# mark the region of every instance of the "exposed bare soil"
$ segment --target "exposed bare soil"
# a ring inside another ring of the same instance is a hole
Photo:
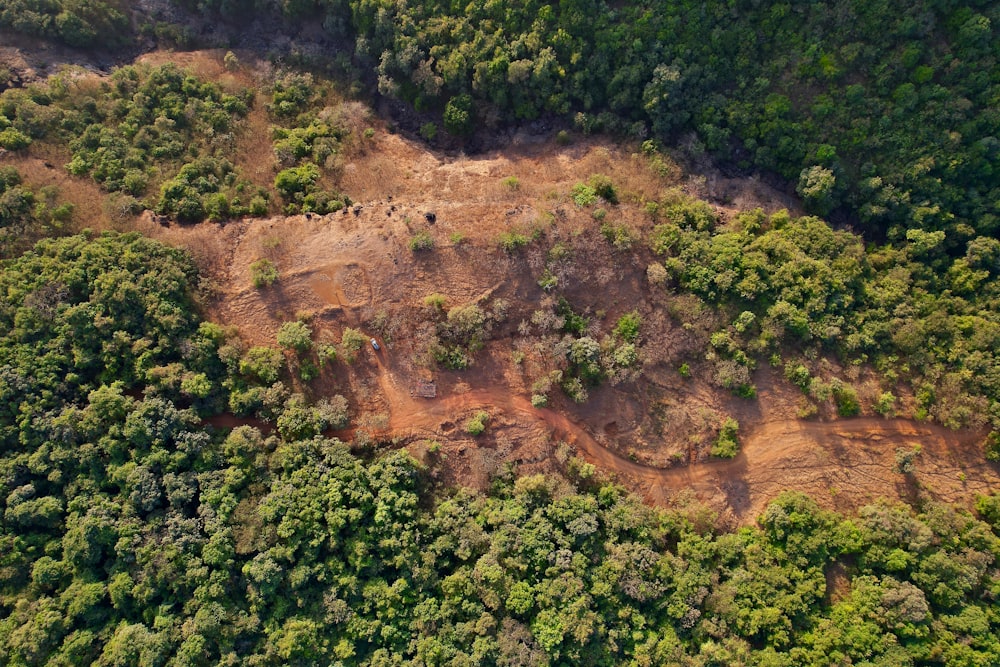
[[[652,223],[642,206],[674,187],[709,199],[723,217],[753,206],[794,209],[794,202],[758,181],[686,175],[678,168],[658,175],[635,149],[580,136],[564,147],[547,137],[518,134],[504,150],[472,156],[439,154],[391,132],[356,105],[348,109],[358,128],[370,124],[376,136],[353,145],[336,172],[336,185],[358,205],[327,216],[308,215],[191,226],[162,226],[147,214],[134,223],[141,232],[191,250],[216,295],[205,305],[209,318],[237,328],[247,344],[274,345],[279,325],[300,316],[308,319],[318,342],[336,343],[347,326],[379,339],[381,351],[366,346],[352,365],[337,361],[310,384],[295,387],[315,398],[338,393],[348,396],[353,414],[351,436],[358,441],[393,441],[423,458],[444,481],[482,486],[507,462],[526,472],[556,469],[565,459],[565,442],[600,469],[657,504],[692,492],[739,522],[752,521],[768,501],[787,488],[808,492],[826,506],[847,509],[881,496],[966,502],[999,486],[1000,471],[981,456],[982,433],[950,431],[930,424],[870,417],[836,421],[826,406],[812,422],[796,418],[802,394],[766,367],[754,374],[759,397],[748,402],[712,385],[702,335],[716,325],[716,314],[692,312],[684,300],[648,283],[645,268],[653,259],[638,241],[630,251],[615,250],[599,233],[593,209],[576,207],[568,193],[595,172],[609,176],[619,190],[621,204],[604,205],[606,220],[632,229],[637,239]],[[552,335],[527,324],[537,310],[552,311],[551,297],[537,285],[546,266],[559,279],[559,292],[590,319],[595,337],[607,332],[621,314],[636,309],[643,317],[641,339],[642,375],[593,389],[584,405],[572,404],[554,388],[547,409],[530,405],[531,385],[553,368]],[[444,371],[430,360],[426,346],[433,327],[425,296],[443,294],[449,306],[507,304],[507,316],[496,322],[468,371]],[[274,175],[265,113],[259,103],[246,123],[234,160],[251,179],[266,184]],[[237,86],[253,82],[254,66],[229,76],[218,65],[221,53],[148,55],[151,62],[169,58]],[[741,423],[741,453],[731,461],[711,459],[707,452],[722,420],[731,415]],[[32,181],[52,181],[85,194],[90,186],[36,160],[28,165]],[[260,290],[252,287],[250,265],[265,257],[281,272],[277,284]],[[535,239],[519,253],[502,252],[496,241],[504,231],[517,231]],[[896,450],[921,446],[914,474],[894,471]],[[475,439],[466,433],[463,423],[478,409],[491,413],[488,431]],[[867,406],[882,388],[862,370],[852,379]],[[433,250],[413,252],[407,244],[420,231],[434,238]],[[418,381],[435,381],[438,397],[429,400],[413,395]],[[93,211],[96,226],[108,226],[108,211]],[[691,377],[685,380],[676,370],[682,362],[691,365]],[[554,261],[548,253],[558,243],[567,251]]]
[[[881,496],[966,501],[997,486],[998,470],[981,458],[981,433],[954,432],[934,425],[873,417],[807,422],[794,417],[802,394],[767,368],[757,372],[758,399],[745,402],[711,385],[692,335],[668,314],[672,298],[647,285],[643,250],[616,253],[597,233],[591,211],[578,209],[567,196],[572,186],[596,172],[610,176],[623,193],[623,204],[609,208],[609,216],[640,231],[650,224],[639,205],[670,187],[705,188],[707,180],[664,180],[650,171],[645,159],[596,140],[579,139],[568,147],[524,135],[503,151],[470,157],[439,155],[380,128],[372,145],[345,164],[339,184],[361,207],[326,216],[298,216],[211,226],[163,228],[149,220],[139,222],[143,231],[191,248],[219,291],[210,313],[254,344],[272,344],[280,323],[308,313],[318,340],[337,341],[345,325],[362,330],[383,342],[380,353],[366,347],[353,366],[340,365],[305,389],[315,394],[346,393],[357,416],[352,436],[392,438],[426,460],[447,481],[483,486],[507,462],[526,472],[558,468],[562,442],[654,503],[662,503],[692,491],[739,522],[752,521],[769,501],[786,488],[809,492],[826,506],[848,509]],[[530,383],[547,369],[538,339],[519,335],[517,326],[547,299],[537,284],[548,248],[561,241],[572,249],[572,259],[557,268],[562,293],[606,330],[621,313],[636,308],[643,314],[643,377],[594,390],[586,404],[577,406],[554,392],[550,408],[532,408]],[[442,293],[452,306],[506,299],[511,311],[466,372],[445,371],[428,362],[422,346],[426,322],[424,296]],[[732,461],[712,460],[706,453],[722,418],[731,414],[741,422],[741,453]],[[784,207],[785,198],[760,184],[725,182],[727,199],[740,206]],[[495,242],[501,231],[541,229],[544,234],[521,254],[507,255]],[[260,290],[251,287],[249,264],[263,256],[275,262],[282,276],[274,287]],[[492,414],[487,433],[475,439],[464,432],[464,420],[481,408]],[[914,475],[894,471],[896,449],[921,446]],[[432,251],[412,252],[406,244],[420,230],[436,240]],[[436,381],[437,399],[418,398],[412,392],[420,379]],[[675,370],[686,359],[695,377],[683,380]],[[437,454],[427,452],[431,441],[442,444]],[[515,176],[517,189],[503,182]]]

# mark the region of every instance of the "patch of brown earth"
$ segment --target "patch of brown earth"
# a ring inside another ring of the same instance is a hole
[[[250,344],[271,344],[281,323],[308,313],[318,340],[336,341],[347,325],[377,336],[376,325],[390,332],[378,353],[366,346],[353,366],[343,366],[305,388],[317,397],[328,391],[348,394],[357,415],[355,432],[397,441],[422,456],[448,481],[482,486],[506,462],[515,462],[522,471],[553,470],[559,442],[569,443],[586,459],[653,502],[662,503],[691,490],[738,522],[752,521],[769,501],[786,488],[807,491],[826,506],[847,509],[881,496],[966,501],[997,486],[1000,475],[980,452],[981,433],[955,432],[927,424],[870,417],[833,421],[803,421],[795,418],[800,392],[766,368],[756,372],[757,400],[738,399],[708,383],[696,339],[666,313],[671,297],[643,279],[648,256],[641,249],[617,253],[595,233],[592,211],[574,206],[567,193],[592,173],[607,173],[623,193],[622,204],[609,208],[608,216],[639,231],[650,224],[640,205],[676,184],[659,181],[640,157],[589,139],[568,147],[528,140],[505,151],[473,158],[440,156],[397,136],[380,131],[370,149],[345,166],[341,186],[358,201],[357,206],[337,213],[164,229],[147,218],[138,223],[144,232],[191,249],[218,289],[211,317],[235,326]],[[543,364],[535,342],[518,334],[518,328],[547,296],[535,282],[547,263],[546,251],[558,242],[571,248],[571,259],[559,266],[560,292],[607,331],[620,314],[637,308],[643,316],[644,374],[639,380],[594,389],[583,406],[553,394],[551,408],[534,408],[529,400],[533,364]],[[505,299],[511,314],[465,372],[444,371],[427,363],[419,334],[426,295],[443,294],[450,306]],[[735,416],[742,426],[740,454],[733,460],[708,459],[706,453],[712,436],[724,416]],[[249,265],[261,257],[277,264],[281,278],[271,289],[252,288]],[[513,230],[542,236],[519,254],[507,254],[496,247],[499,234]],[[894,471],[896,449],[921,447],[916,472],[906,475]],[[486,434],[474,439],[461,425],[480,408],[493,416]],[[419,231],[434,238],[433,251],[411,251],[407,243]],[[434,377],[438,398],[426,399],[413,395],[418,381]],[[681,360],[690,360],[694,377],[686,380],[675,371]],[[430,441],[442,444],[433,455],[427,452]]]

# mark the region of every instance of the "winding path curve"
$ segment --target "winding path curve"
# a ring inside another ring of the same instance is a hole
[[[543,423],[556,438],[574,445],[586,459],[603,470],[614,473],[653,503],[664,503],[679,490],[692,489],[702,498],[720,500],[741,521],[752,520],[777,494],[786,489],[802,489],[815,495],[825,491],[832,505],[855,506],[882,496],[927,497],[952,502],[972,499],[976,495],[1000,490],[1000,467],[984,460],[981,444],[986,433],[974,430],[953,431],[940,425],[904,419],[861,417],[831,421],[778,420],[753,424],[741,436],[741,452],[731,460],[717,459],[669,468],[658,468],[632,461],[600,444],[585,427],[555,410],[534,407],[526,397],[512,394],[503,387],[473,390],[428,400],[414,397],[395,380],[384,353],[379,356],[379,382],[391,408],[389,429],[396,433],[435,433],[456,415],[481,408],[516,416],[521,424]],[[920,448],[915,475],[903,475],[895,469],[896,450]]]

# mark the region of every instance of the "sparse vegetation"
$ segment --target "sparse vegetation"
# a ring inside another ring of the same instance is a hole
[[[69,202],[59,203],[59,191],[53,186],[47,186],[36,191],[23,183],[22,175],[13,166],[0,167],[0,259],[12,257],[28,248],[35,241],[44,236],[54,236],[63,231],[73,216],[74,206]]]
[[[211,216],[217,219],[248,214],[245,203],[255,196],[267,195],[255,190],[228,161],[213,154],[231,144],[233,127],[247,112],[247,93],[233,95],[170,64],[157,67],[127,66],[115,70],[108,85],[94,92],[84,80],[63,74],[29,90],[8,90],[0,99],[0,117],[10,130],[34,139],[66,143],[73,156],[66,168],[76,176],[89,176],[109,192],[118,192],[137,197],[148,195],[152,185],[161,191],[155,209],[184,221],[199,221]]]

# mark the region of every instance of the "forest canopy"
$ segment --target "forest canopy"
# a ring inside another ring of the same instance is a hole
[[[813,214],[837,213],[871,238],[903,239],[908,229],[946,233],[943,249],[957,255],[974,236],[994,236],[1000,224],[1000,113],[996,104],[1000,90],[1000,8],[985,2],[950,3],[921,0],[906,3],[839,1],[823,3],[673,2],[608,3],[597,0],[555,2],[396,3],[354,0],[348,3],[356,39],[355,56],[375,76],[379,93],[405,100],[416,109],[443,111],[445,128],[463,135],[474,125],[545,116],[571,118],[581,131],[618,131],[639,139],[656,138],[672,143],[683,137],[724,164],[776,172],[795,185]],[[317,6],[331,26],[344,10],[340,4]]]
[[[957,255],[973,237],[996,235],[1000,219],[997,173],[1000,168],[1000,64],[1000,11],[994,3],[918,0],[902,3],[838,0],[826,3],[670,2],[607,3],[600,0],[569,0],[552,4],[536,2],[401,3],[371,0],[173,0],[205,21],[221,19],[240,25],[257,16],[281,16],[290,30],[307,23],[324,31],[330,61],[348,61],[381,94],[403,100],[419,112],[431,112],[449,133],[459,137],[504,123],[548,117],[571,120],[581,131],[615,131],[638,139],[685,140],[690,147],[735,168],[775,172],[795,186],[813,214],[834,213],[875,239],[902,240],[909,229],[946,232],[944,250]],[[84,47],[129,36],[127,9],[108,1],[14,0],[0,9],[0,25]],[[172,34],[171,27],[136,13],[132,20],[158,36]]]
[[[587,477],[521,477],[501,471],[488,494],[435,490],[426,469],[401,450],[361,459],[339,440],[282,430],[266,435],[249,426],[214,431],[201,419],[224,409],[226,392],[263,368],[267,354],[247,355],[256,365],[234,364],[228,334],[192,315],[196,275],[186,255],[133,234],[48,240],[4,267],[0,279],[0,389],[3,393],[0,450],[0,661],[6,664],[473,665],[814,664],[851,661],[878,664],[992,664],[1000,660],[997,559],[1000,555],[1000,496],[980,499],[978,515],[931,502],[918,511],[882,502],[846,518],[823,510],[800,493],[779,496],[753,528],[719,532],[713,514],[695,504],[666,512],[646,507],[614,485]],[[303,408],[291,400],[278,415]]]
[[[237,332],[201,319],[199,275],[189,255],[134,234],[86,234],[31,243],[67,231],[74,207],[5,164],[0,170],[0,505],[0,663],[14,665],[599,665],[1000,664],[1000,494],[980,498],[973,512],[929,501],[912,508],[882,500],[844,517],[797,493],[782,493],[750,527],[725,531],[715,515],[694,503],[654,510],[571,458],[562,475],[518,477],[514,466],[500,467],[486,493],[440,488],[429,469],[400,449],[352,446],[335,436],[351,422],[350,401],[292,392],[338,358],[349,364],[369,338],[348,328],[339,346],[318,341],[305,320],[284,323],[273,346],[244,344]],[[851,387],[827,385],[799,361],[822,352],[857,366],[870,362],[886,383],[909,382],[918,414],[952,426],[1000,424],[1000,66],[1000,9],[995,3],[934,0],[806,3],[692,2],[389,2],[385,0],[174,0],[199,15],[241,24],[258,12],[318,28],[378,94],[409,104],[428,139],[440,136],[456,145],[509,123],[531,123],[628,136],[654,161],[664,144],[711,156],[726,170],[775,172],[794,188],[811,216],[745,211],[723,221],[710,206],[672,192],[646,202],[643,233],[602,223],[600,233],[619,251],[642,238],[652,284],[675,295],[671,316],[684,325],[711,309],[705,352],[720,386],[753,397],[752,372],[765,357],[810,397],[832,398],[843,416],[860,409]],[[169,64],[120,67],[103,82],[64,73],[0,96],[0,149],[12,156],[65,154],[65,171],[93,181],[127,213],[145,209],[186,224],[283,211],[327,214],[352,204],[329,183],[349,133],[311,74],[278,72],[263,91],[228,89]],[[136,25],[127,3],[92,0],[7,0],[0,9],[0,28],[83,48],[124,46],[136,34],[171,35],[164,26]],[[626,352],[611,365],[551,273],[541,276],[569,345],[564,382],[586,401],[586,386],[630,376],[638,362],[639,313],[622,315],[606,343]],[[478,306],[432,310],[440,364],[465,369],[490,323]],[[229,156],[255,99],[265,99],[274,187],[252,184]],[[581,209],[618,205],[618,192],[597,174],[567,196]],[[510,231],[497,244],[511,256],[545,237]],[[255,289],[282,283],[275,265],[258,263]],[[715,447],[733,456],[739,424],[731,419]],[[491,417],[485,410],[464,424],[469,436],[484,432]],[[434,237],[412,238],[410,250],[432,254]],[[993,432],[990,452],[1000,457],[1000,436]],[[220,414],[237,428],[211,427]]]

